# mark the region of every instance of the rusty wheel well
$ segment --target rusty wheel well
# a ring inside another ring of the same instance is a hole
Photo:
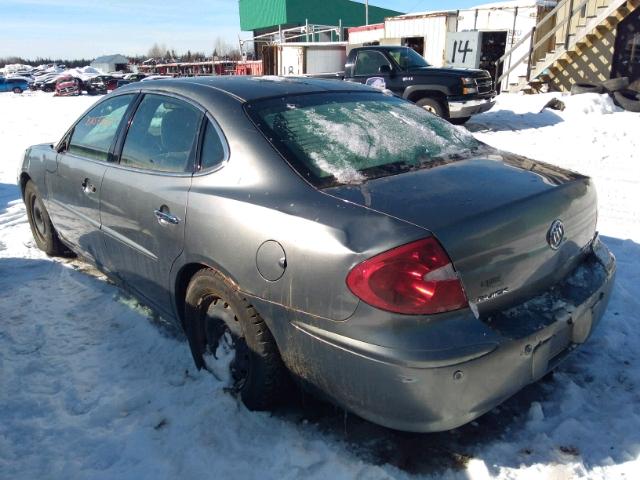
[[[175,302],[179,321],[183,326],[184,317],[185,299],[187,290],[193,276],[202,269],[211,269],[218,272],[232,284],[237,289],[239,289],[238,285],[234,278],[226,271],[215,263],[208,264],[202,263],[190,263],[183,266],[178,273],[175,282]]]
[[[199,263],[191,263],[193,264],[188,264],[182,267],[176,278],[175,291],[175,299],[178,317],[181,324],[183,326],[184,316],[184,312],[186,292],[189,284],[194,275],[199,271],[210,267],[207,265]]]

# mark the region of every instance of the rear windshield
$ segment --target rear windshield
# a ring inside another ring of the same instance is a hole
[[[368,179],[391,175],[418,168],[426,168],[461,156],[479,148],[480,144],[466,130],[454,126],[407,101],[381,93],[327,93],[280,97],[247,104],[246,109],[255,124],[297,171],[319,188],[343,184],[359,184]]]

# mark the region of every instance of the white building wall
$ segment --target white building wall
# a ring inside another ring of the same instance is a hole
[[[424,37],[424,56],[427,62],[435,66],[441,66],[444,62],[444,52],[446,35],[448,31],[455,31],[455,17],[447,14],[435,15],[411,17],[396,17],[385,20],[385,34],[386,38],[390,38],[397,39],[409,37]]]
[[[380,41],[385,37],[385,30],[383,26],[382,28],[376,29],[356,31],[350,31],[349,36],[349,45],[360,45],[373,42]]]
[[[279,75],[300,75],[304,74],[304,50],[302,46],[297,46],[284,44],[279,46],[278,53],[280,58],[278,63],[280,67]]]
[[[512,7],[506,8],[487,8],[460,10],[458,18],[458,31],[478,30],[483,31],[507,31],[507,50],[516,43],[534,27],[537,21],[537,7],[533,5],[528,7],[518,7],[516,16],[516,9]],[[527,65],[524,63],[517,66],[504,82],[503,87],[511,83],[518,83],[518,76],[525,76],[527,71]],[[527,54],[530,47],[529,42],[524,42],[514,53],[513,57],[514,62]],[[508,70],[508,64],[505,64],[504,69]]]
[[[94,63],[96,62],[92,63],[91,62],[91,66],[105,73],[112,72],[115,70],[115,64],[103,63]]]

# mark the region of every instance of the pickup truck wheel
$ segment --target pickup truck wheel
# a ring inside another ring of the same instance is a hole
[[[451,118],[449,119],[450,123],[451,123],[455,125],[462,125],[466,123],[471,118],[470,116],[468,117]]]
[[[421,99],[416,102],[416,106],[417,105],[434,114],[440,117],[446,118],[445,110],[442,104],[439,100],[432,98],[427,97]]]
[[[58,235],[53,226],[47,211],[43,203],[40,195],[34,183],[30,179],[25,186],[24,197],[29,224],[35,241],[37,246],[48,255],[53,256],[62,256],[66,254],[67,250],[59,239]]]
[[[268,410],[277,404],[288,382],[287,374],[274,339],[266,324],[253,307],[237,292],[237,288],[220,273],[211,269],[203,269],[194,275],[187,289],[185,300],[184,326],[194,360],[198,369],[204,368],[211,372],[216,378],[227,383],[226,387],[233,393],[239,394],[246,407],[251,410]]]

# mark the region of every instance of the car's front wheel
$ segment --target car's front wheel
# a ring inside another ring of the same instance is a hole
[[[244,404],[251,410],[266,410],[272,408],[280,400],[288,382],[287,374],[274,339],[266,324],[253,307],[238,292],[234,285],[220,273],[211,269],[203,269],[194,275],[187,289],[185,301],[184,326],[196,366],[207,369],[220,380],[225,381],[232,391],[239,394]]]
[[[434,98],[426,97],[417,101],[416,104],[426,110],[440,117],[446,118],[446,112],[444,107],[441,101]]]
[[[24,93],[23,92],[22,88],[18,87],[14,87],[13,89],[13,93],[18,94]]]
[[[60,256],[65,254],[67,250],[60,240],[47,211],[42,201],[41,196],[33,182],[30,180],[25,184],[24,197],[28,219],[32,233],[37,246],[48,255],[53,256]]]

